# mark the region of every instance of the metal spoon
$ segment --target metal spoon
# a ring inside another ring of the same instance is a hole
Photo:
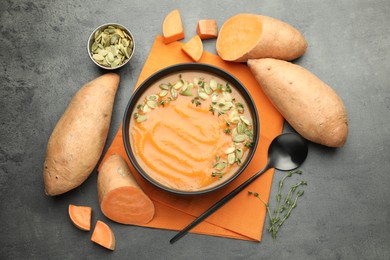
[[[170,240],[171,245],[189,232],[188,231],[196,226],[226,203],[245,188],[262,174],[271,168],[275,168],[279,170],[286,171],[295,169],[301,165],[305,160],[308,153],[308,149],[306,141],[298,135],[293,133],[287,133],[277,136],[271,143],[268,152],[268,161],[265,167],[259,172],[246,181],[212,206],[176,235]]]

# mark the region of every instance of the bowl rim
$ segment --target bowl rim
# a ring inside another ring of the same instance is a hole
[[[110,70],[116,70],[126,65],[131,59],[135,52],[136,45],[135,40],[133,35],[129,29],[123,25],[118,23],[104,23],[94,29],[91,33],[88,39],[87,44],[87,49],[88,55],[93,63],[99,67],[103,69]],[[119,66],[113,68],[111,67],[106,67],[98,63],[93,59],[91,51],[91,47],[93,39],[95,32],[99,29],[108,27],[109,26],[115,26],[125,30],[130,36],[132,38],[133,42],[133,49],[131,54],[127,60],[122,64]]]
[[[220,189],[235,180],[247,167],[255,154],[259,139],[260,131],[260,121],[255,103],[249,92],[239,80],[231,74],[222,69],[209,64],[199,63],[181,63],[166,67],[154,73],[141,83],[131,96],[125,110],[122,125],[122,137],[126,153],[136,171],[145,179],[150,183],[162,190],[181,195],[198,195],[208,193]],[[249,154],[244,163],[239,168],[235,174],[220,184],[204,189],[196,191],[188,191],[178,190],[164,186],[149,176],[142,168],[137,161],[131,148],[129,132],[132,113],[136,105],[138,100],[147,88],[160,79],[171,74],[180,72],[181,71],[200,71],[216,75],[227,81],[235,87],[240,93],[250,108],[252,113],[254,133],[253,138],[253,145]]]

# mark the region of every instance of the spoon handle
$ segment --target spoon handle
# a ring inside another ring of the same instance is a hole
[[[213,213],[229,201],[240,192],[256,179],[259,176],[270,168],[271,168],[268,163],[265,168],[250,178],[217,202],[203,213],[203,214],[198,217],[192,222],[172,238],[170,241],[171,244],[175,243],[175,242],[188,233],[188,231],[195,227],[196,226]]]

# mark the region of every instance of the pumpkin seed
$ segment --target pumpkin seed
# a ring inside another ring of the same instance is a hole
[[[199,79],[198,78],[194,78],[194,80],[193,80],[195,85],[198,85],[199,83]]]
[[[205,93],[209,95],[212,94],[213,90],[211,88],[209,84],[205,83],[204,85],[204,89]]]
[[[97,37],[95,34],[95,42],[100,42],[103,35],[103,33],[99,31],[100,32]]]
[[[246,117],[241,115],[240,118],[246,125],[250,126],[251,124],[251,123]]]
[[[230,119],[230,123],[234,124],[238,124],[240,122],[240,118],[238,117],[232,117],[234,118]]]
[[[159,94],[160,97],[163,97],[167,95],[168,94],[168,90],[161,90]]]
[[[119,58],[115,59],[111,64],[111,67],[116,67],[121,63],[121,59]]]
[[[237,128],[234,128],[231,133],[232,136],[234,137],[238,135]]]
[[[227,92],[223,92],[223,98],[228,102],[232,101],[232,99],[231,95]]]
[[[171,88],[170,92],[171,90],[171,97],[175,100],[176,99],[178,95],[178,91],[174,88]]]
[[[201,99],[205,100],[209,98],[209,96],[204,92],[199,92],[199,89],[198,91],[198,95]]]
[[[147,116],[145,115],[139,115],[136,119],[137,122],[140,123],[146,120],[147,118]]]
[[[98,36],[102,33],[101,32],[100,30],[97,30],[94,35],[95,40],[95,42],[97,38],[98,40]]]
[[[225,169],[226,165],[226,162],[222,161],[223,162],[217,162],[219,163],[215,164],[214,168],[218,170],[222,170]]]
[[[112,45],[113,45],[117,43],[120,37],[118,34],[113,34],[110,39],[111,46]]]
[[[238,150],[237,148],[235,152],[236,158],[241,159],[243,156],[243,150],[239,148]]]
[[[181,88],[183,86],[183,82],[181,81],[179,81],[172,87],[177,90]]]
[[[104,59],[104,57],[102,55],[98,54],[94,54],[93,56],[94,60],[99,61],[103,61]]]
[[[234,118],[238,118],[238,122],[240,120],[238,112],[235,110],[233,110],[229,115],[229,119],[232,123],[233,119]],[[236,124],[238,123],[237,121]]]
[[[118,28],[115,29],[115,33],[117,33],[121,38],[125,38],[125,36],[122,30]]]
[[[233,141],[236,142],[240,143],[245,141],[247,138],[248,137],[244,134],[239,134],[233,137]]]
[[[111,34],[115,32],[115,27],[111,26],[109,26],[103,31],[110,34]]]
[[[109,52],[106,57],[108,62],[111,63],[113,62],[115,58],[113,53]]]
[[[170,88],[171,87],[167,84],[163,83],[164,84],[160,84],[159,87],[164,90],[169,90]]]
[[[108,54],[105,58],[106,63],[109,64],[110,67],[112,62],[108,59]]]
[[[152,101],[158,100],[158,96],[156,95],[150,95],[145,99],[149,100],[153,100]]]
[[[211,98],[212,102],[216,102],[218,98],[218,94],[214,93],[213,93]]]
[[[183,85],[181,89],[183,90],[181,91],[186,91],[188,87],[188,85],[189,85],[187,81],[184,81]]]
[[[227,160],[230,165],[233,164],[235,164],[233,163],[237,160],[236,159],[235,153],[230,153],[229,155],[228,153]]]
[[[192,89],[193,91],[193,84],[192,83],[188,84],[188,85],[187,89],[183,91],[183,89],[180,93],[181,95],[186,96],[193,96]]]
[[[223,111],[227,111],[231,109],[233,107],[233,103],[229,101],[230,102],[226,102],[222,108]]]
[[[147,112],[151,111],[151,108],[147,105],[144,105],[142,109],[143,114],[144,113],[149,113]]]
[[[245,123],[241,122],[239,122],[237,126],[237,132],[240,134],[244,134],[246,129],[246,127]]]
[[[236,149],[233,145],[232,147],[229,147],[225,152],[225,154],[229,154],[234,152]]]
[[[153,109],[157,108],[157,102],[155,101],[150,100],[145,103],[149,106],[149,107]]]
[[[101,49],[100,49],[98,53],[99,54],[103,56],[104,58],[108,53],[108,51]]]
[[[217,82],[213,79],[211,79],[209,83],[210,88],[214,91],[217,89]]]
[[[98,43],[97,42],[93,42],[92,47],[91,45],[91,49],[92,51],[96,51],[98,48]]]
[[[128,47],[129,45],[129,41],[125,39],[122,39],[121,42],[124,47]]]
[[[118,55],[120,53],[124,54],[124,47],[122,43],[118,43],[120,44],[116,44],[115,47],[118,51]]]
[[[118,52],[119,52],[116,46],[110,46],[111,49],[111,53],[116,56],[117,54],[118,56]]]
[[[132,48],[131,47],[127,47],[125,50],[125,54],[127,58],[129,58],[132,52]]]

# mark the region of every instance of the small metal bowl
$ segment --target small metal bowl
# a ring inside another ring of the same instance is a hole
[[[135,41],[133,36],[130,31],[127,28],[120,24],[116,23],[107,23],[102,25],[101,25],[95,29],[93,31],[89,37],[87,46],[88,54],[93,63],[100,67],[100,68],[108,70],[113,70],[118,69],[122,67],[128,63],[132,57],[135,51]],[[127,58],[125,55],[125,59],[123,63],[118,65],[114,67],[106,66],[95,61],[93,57],[92,50],[92,46],[95,40],[95,34],[98,30],[102,31],[106,29],[110,26],[112,26],[119,29],[123,31],[130,36],[131,39],[133,43],[133,47],[131,52]]]

